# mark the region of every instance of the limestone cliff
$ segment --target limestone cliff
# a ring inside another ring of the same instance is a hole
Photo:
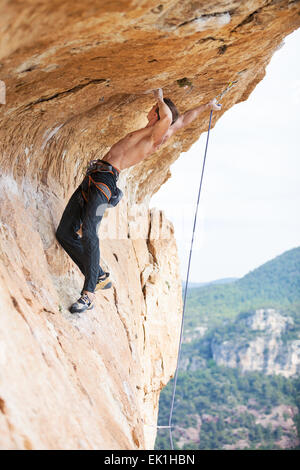
[[[294,325],[293,319],[282,315],[274,309],[261,309],[256,311],[248,316],[245,323],[246,329],[244,334],[240,334],[233,340],[227,340],[220,342],[212,342],[212,356],[218,365],[224,365],[230,367],[237,367],[244,371],[261,371],[267,374],[279,374],[287,377],[291,377],[299,374],[300,370],[300,339],[296,339],[289,341],[284,340],[284,336]]]
[[[3,0],[0,4],[0,80],[6,85],[6,103],[1,105],[0,154],[1,163],[0,276],[0,447],[15,449],[134,449],[151,448],[154,442],[159,392],[174,373],[181,316],[181,291],[176,244],[172,226],[160,211],[148,211],[148,203],[151,197],[170,176],[169,166],[207,129],[207,116],[202,116],[154,155],[122,174],[120,185],[126,195],[119,206],[107,213],[101,228],[101,256],[114,280],[112,291],[97,294],[97,309],[79,317],[71,316],[67,309],[82,288],[82,276],[57,244],[54,234],[66,201],[81,180],[87,163],[92,158],[101,157],[115,141],[146,123],[146,113],[153,103],[152,97],[142,92],[162,86],[165,95],[172,98],[181,112],[220,93],[229,81],[238,79],[238,85],[224,97],[222,113],[215,114],[213,122],[237,102],[245,100],[264,75],[266,66],[285,36],[300,25],[300,6],[298,1],[278,0],[222,0],[210,1],[170,0],[32,1]]]

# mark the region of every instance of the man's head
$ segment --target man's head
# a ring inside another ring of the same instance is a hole
[[[148,120],[152,125],[160,119],[159,111],[159,107],[158,104],[157,104],[152,107],[152,108],[148,114]],[[179,116],[179,113],[174,103],[168,98],[163,99],[165,103],[170,109],[172,113],[172,121],[171,125],[175,123]]]

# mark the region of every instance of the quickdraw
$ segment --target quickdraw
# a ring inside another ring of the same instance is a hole
[[[234,87],[238,81],[239,80],[237,80],[233,81],[229,82],[229,83],[225,90],[215,97],[219,99],[219,101],[220,101],[226,93]]]

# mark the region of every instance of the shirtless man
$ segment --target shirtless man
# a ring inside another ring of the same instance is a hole
[[[92,162],[83,181],[73,194],[66,207],[56,233],[57,240],[79,268],[85,277],[85,281],[80,297],[70,308],[71,313],[79,313],[93,308],[95,300],[95,290],[111,288],[109,273],[104,272],[100,265],[100,257],[98,229],[104,213],[109,204],[114,206],[118,203],[120,191],[116,184],[120,171],[137,164],[156,151],[177,131],[188,125],[204,111],[208,109],[213,110],[220,110],[221,106],[215,99],[206,104],[198,106],[180,116],[176,107],[170,99],[164,97],[161,88],[154,91],[154,96],[157,102],[147,114],[148,122],[146,127],[132,132],[113,145],[103,159]],[[77,232],[82,227],[82,238]]]

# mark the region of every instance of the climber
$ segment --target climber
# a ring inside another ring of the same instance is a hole
[[[71,313],[79,313],[93,308],[95,300],[95,290],[102,289],[107,289],[112,286],[109,274],[103,270],[99,264],[100,260],[98,229],[106,208],[117,204],[122,196],[122,191],[116,186],[120,171],[137,164],[156,151],[176,132],[189,124],[201,114],[205,109],[220,110],[221,106],[215,99],[206,104],[198,106],[180,116],[176,107],[170,99],[164,97],[161,89],[153,90],[154,96],[157,102],[147,115],[148,123],[144,128],[132,132],[113,145],[103,159],[90,162],[85,178],[73,194],[66,207],[55,235],[58,241],[71,258],[77,265],[85,277],[84,285],[80,297],[70,308]],[[82,238],[77,234],[81,226],[82,230]]]

